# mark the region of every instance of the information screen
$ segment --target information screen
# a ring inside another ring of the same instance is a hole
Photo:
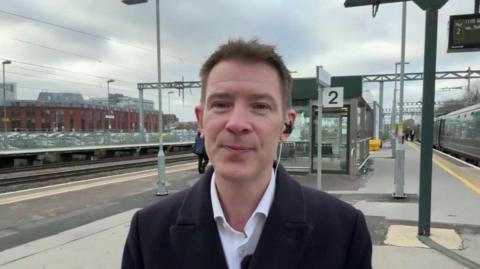
[[[480,51],[480,14],[469,14],[465,15],[458,15],[450,16],[449,29],[449,37],[448,52],[457,52],[476,51]]]

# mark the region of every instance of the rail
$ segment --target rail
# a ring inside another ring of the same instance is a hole
[[[66,165],[62,168],[43,169],[27,172],[17,172],[0,175],[0,187],[4,187],[21,184],[32,183],[38,183],[61,178],[71,178],[79,176],[99,173],[104,172],[115,171],[157,165],[157,158],[143,158],[145,159],[140,159],[125,161],[121,161],[106,163],[94,164],[78,166],[72,166]],[[190,152],[189,154],[185,154],[169,156],[166,157],[166,164],[171,163],[194,160],[198,157]]]

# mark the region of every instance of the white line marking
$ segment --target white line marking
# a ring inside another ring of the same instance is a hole
[[[82,181],[78,181],[76,185],[67,183],[55,186],[58,188],[38,188],[30,193],[16,195],[12,195],[13,193],[7,193],[1,196],[6,196],[9,194],[10,197],[5,197],[0,199],[0,205],[4,205],[23,201],[70,192],[76,191],[113,184],[136,180],[157,175],[157,169],[150,169],[148,172],[144,171],[112,176],[104,177]],[[192,163],[188,164],[177,165],[173,167],[168,167],[166,173],[169,174],[196,168],[196,164]],[[137,174],[142,173],[141,176]]]

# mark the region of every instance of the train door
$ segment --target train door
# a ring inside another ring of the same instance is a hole
[[[442,137],[444,136],[445,132],[445,119],[440,119],[439,121],[438,134],[437,138],[436,138],[438,142],[437,141],[436,147],[437,149],[441,149],[442,147]]]
[[[438,119],[434,121],[433,136],[433,148],[438,148],[439,135],[440,131],[440,125],[441,119]]]

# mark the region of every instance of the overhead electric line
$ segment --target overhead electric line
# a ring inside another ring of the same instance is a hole
[[[54,48],[39,44],[28,41],[18,39],[9,37],[11,40],[29,45],[38,47],[46,49],[51,50],[65,54],[71,55],[82,58],[101,63],[101,61],[97,59],[91,58],[86,56],[71,52]]]
[[[15,70],[19,69],[37,73],[45,74],[49,75],[54,76],[54,78],[60,77],[61,79],[62,75],[62,74],[57,73],[46,70],[41,69],[39,70],[21,66],[15,65],[10,68],[10,70]],[[92,83],[105,83],[103,82],[106,80],[102,79],[99,81],[95,78],[89,78]],[[115,81],[121,84],[126,84],[131,85],[136,87],[137,84],[132,82],[131,82]],[[82,79],[81,77],[77,76],[74,73],[74,77],[70,77],[71,75],[68,76],[71,78],[78,79]],[[81,81],[85,81],[84,79]]]
[[[14,38],[9,38],[9,39],[26,44],[33,46],[39,47],[45,49],[51,50],[65,54],[71,55],[89,60],[94,61],[101,64],[105,64],[119,68],[127,69],[128,70],[146,74],[153,75],[155,73],[143,71],[135,68],[110,63],[106,62],[103,62],[102,60],[79,54],[51,47],[36,43],[28,41],[18,39]]]
[[[94,77],[98,79],[105,80],[112,79],[112,77],[101,76],[88,73],[87,73],[60,68],[54,67],[38,64],[21,61],[9,58],[1,57],[2,60],[10,60],[13,62],[30,66],[32,66],[40,68],[49,69],[58,71],[71,73],[78,74],[86,76]],[[121,82],[129,84],[137,85],[137,82],[133,82],[114,78],[116,82]]]
[[[38,76],[30,74],[26,74],[22,73],[7,71],[6,73],[14,75],[30,77],[31,78],[46,80],[58,81],[61,82],[74,84],[78,85],[79,84],[86,85],[92,87],[100,88],[104,89],[105,87],[100,85],[89,83],[74,81],[58,79],[45,77]],[[133,91],[137,92],[137,90],[135,89],[131,89],[115,87],[111,87],[109,88],[118,90],[127,91]]]
[[[156,52],[156,50],[151,49],[135,45],[128,42],[115,40],[111,38],[88,32],[76,29],[58,24],[30,17],[14,13],[0,9],[0,13],[2,13],[17,17],[18,17],[40,23],[70,31],[78,33],[92,37],[109,41],[111,41],[135,48],[152,52]]]
[[[23,15],[18,14],[4,10],[0,9],[0,13],[6,14],[12,16],[18,17],[24,19],[48,25],[53,27],[57,27],[66,30],[78,33],[99,39],[117,43],[127,46],[151,52],[152,53],[156,53],[156,50],[136,45],[125,41],[121,41],[111,38],[97,34],[84,31],[76,29],[62,25],[46,21]],[[176,59],[194,64],[199,64],[199,63],[182,57],[167,53],[162,52],[163,55],[171,57]]]

